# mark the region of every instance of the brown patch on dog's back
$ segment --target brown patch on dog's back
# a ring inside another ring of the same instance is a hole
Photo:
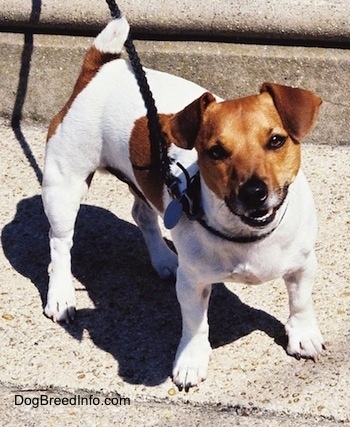
[[[130,157],[136,179],[147,199],[162,213],[164,209],[163,200],[164,179],[159,169],[160,155],[158,145],[156,141],[150,142],[148,126],[148,121],[146,117],[142,117],[135,121],[130,138]],[[192,149],[194,145],[202,120],[203,113],[210,103],[216,102],[212,94],[206,92],[201,96],[195,100],[180,111],[175,114],[158,114],[161,129],[168,149],[172,143],[184,149]]]
[[[163,177],[160,170],[159,163],[159,155],[158,144],[154,142],[151,144],[149,136],[148,121],[147,117],[142,117],[136,120],[130,136],[130,159],[134,169],[135,178],[140,186],[143,194],[161,213],[164,209],[163,202],[163,190],[164,186]],[[160,114],[159,118],[168,148],[170,144],[167,129],[167,124],[171,115],[166,115]]]
[[[56,132],[57,128],[62,121],[69,110],[73,102],[80,92],[84,89],[97,73],[104,64],[120,57],[120,54],[102,53],[104,52],[99,51],[96,47],[92,46],[88,51],[85,56],[83,64],[78,78],[75,85],[72,93],[70,97],[67,102],[57,115],[53,118],[48,129],[47,139],[48,141],[55,132]]]

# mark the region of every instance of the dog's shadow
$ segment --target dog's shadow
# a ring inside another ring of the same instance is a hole
[[[117,218],[113,213],[101,208],[82,205],[78,216],[72,254],[72,269],[74,275],[84,286],[94,304],[95,309],[79,309],[74,323],[61,326],[76,339],[80,340],[84,330],[88,330],[89,334],[95,345],[114,356],[119,365],[119,374],[125,381],[135,384],[156,385],[164,382],[171,372],[171,367],[181,333],[181,318],[179,306],[176,299],[174,281],[161,281],[152,269],[141,234],[136,226]],[[43,211],[40,195],[18,202],[16,215],[12,222],[5,226],[2,232],[2,242],[4,253],[13,267],[22,275],[29,278],[39,291],[44,305],[46,301],[47,283],[47,268],[49,261],[48,224]],[[223,285],[215,285],[213,289],[209,313],[211,343],[214,348],[235,341],[257,329],[263,331],[285,348],[283,325],[275,318],[263,311],[249,307]],[[76,293],[79,307],[79,293],[85,291],[82,286]]]

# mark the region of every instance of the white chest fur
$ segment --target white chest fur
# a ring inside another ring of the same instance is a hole
[[[315,243],[317,227],[316,216],[313,200],[304,176],[300,174],[297,180],[290,188],[287,211],[275,230],[267,237],[257,242],[239,244],[229,242],[212,235],[200,225],[183,219],[180,229],[176,227],[172,232],[175,245],[181,255],[181,262],[184,269],[189,269],[192,278],[200,283],[205,280],[210,283],[230,281],[251,284],[258,284],[278,278],[298,269],[303,265]]]
[[[227,280],[230,281],[249,284],[261,284],[261,273],[260,269],[257,269],[249,263],[240,263],[234,267]]]

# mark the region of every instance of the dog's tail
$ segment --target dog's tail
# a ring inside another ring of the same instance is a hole
[[[125,17],[121,16],[122,17],[111,20],[107,25],[98,35],[95,39],[92,45],[86,54],[80,74],[73,92],[79,93],[93,78],[104,64],[120,57],[125,42],[129,33],[129,25]]]
[[[129,34],[129,25],[125,17],[121,16],[122,17],[114,19],[108,23],[108,24],[102,31],[95,39],[93,45],[101,54],[110,54],[119,56],[122,50],[124,44]]]
[[[49,127],[47,138],[48,141],[55,132],[57,128],[67,113],[77,95],[83,90],[98,72],[99,70],[104,64],[120,57],[124,44],[129,34],[129,25],[125,17],[121,16],[122,17],[111,20],[107,25],[95,39],[92,45],[86,54],[80,74],[77,80],[70,98],[62,109],[52,120]]]

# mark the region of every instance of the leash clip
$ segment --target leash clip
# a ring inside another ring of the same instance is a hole
[[[185,191],[180,193],[178,184],[180,179],[172,177],[173,181],[167,188],[170,195],[173,199],[166,208],[164,215],[164,224],[167,229],[171,229],[175,227],[179,221],[184,212],[189,220],[199,220],[203,215],[203,211],[200,198],[200,177],[198,172],[192,177],[190,177],[186,169],[179,163],[176,164],[184,173],[187,185]]]
[[[171,229],[175,227],[179,221],[182,215],[184,208],[182,200],[184,195],[180,193],[179,186],[179,179],[171,175],[166,183],[168,193],[173,200],[169,204],[166,209],[164,213],[164,219],[163,217],[164,224],[167,229]]]
[[[167,190],[170,196],[174,199],[180,199],[182,196],[182,194],[180,194],[179,185],[179,179],[171,175],[171,176],[167,183],[166,181]]]

